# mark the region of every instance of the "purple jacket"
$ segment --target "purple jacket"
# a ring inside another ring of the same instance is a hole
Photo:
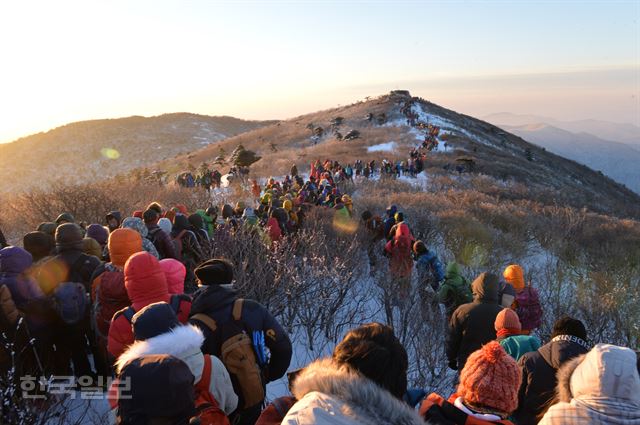
[[[32,255],[21,247],[10,246],[0,250],[0,285],[6,285],[10,291],[15,304],[19,309],[29,301],[40,298],[44,296],[41,290],[35,281],[27,277],[24,273],[32,264]]]

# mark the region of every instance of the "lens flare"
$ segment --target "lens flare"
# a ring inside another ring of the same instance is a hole
[[[475,242],[467,242],[462,249],[460,255],[460,259],[462,263],[474,267],[482,267],[487,265],[489,260],[489,251],[483,246]]]
[[[358,227],[357,221],[351,219],[347,219],[336,217],[334,217],[333,224],[333,228],[339,233],[348,234],[352,234],[356,232]]]
[[[120,153],[115,149],[111,148],[102,148],[100,152],[103,157],[114,160],[119,158],[120,157]]]

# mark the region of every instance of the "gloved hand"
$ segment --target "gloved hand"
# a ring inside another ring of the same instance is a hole
[[[425,390],[417,388],[412,389],[408,389],[404,396],[403,395],[403,399],[410,407],[414,408],[422,401],[427,394]]]
[[[456,371],[458,370],[457,360],[453,359],[455,360],[450,360],[448,363],[448,367],[453,370]]]

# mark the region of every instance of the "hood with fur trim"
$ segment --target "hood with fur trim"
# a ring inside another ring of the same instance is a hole
[[[543,425],[569,425],[593,423],[608,425],[640,425],[640,379],[636,365],[637,359],[635,354],[631,349],[604,344],[598,344],[589,352],[572,359],[563,365],[558,372],[557,395],[559,402],[551,406],[539,423]]]
[[[557,391],[559,401],[569,402],[573,399],[589,399],[608,398],[627,401],[640,408],[640,380],[636,366],[637,360],[635,353],[629,349],[606,344],[598,344],[588,353],[577,357],[568,362],[557,372],[558,382]]]
[[[119,356],[115,364],[116,372],[118,375],[126,364],[135,359],[145,355],[156,354],[167,354],[179,358],[183,361],[195,353],[201,353],[201,347],[204,341],[204,336],[201,330],[195,325],[182,325],[173,329],[168,332],[146,340],[135,341],[123,354]]]
[[[424,421],[417,412],[387,391],[370,380],[344,366],[337,365],[330,359],[324,359],[315,362],[306,367],[296,379],[293,386],[293,394],[300,402],[289,412],[294,415],[306,408],[317,410],[329,405],[325,402],[313,403],[313,393],[319,393],[317,399],[323,394],[332,399],[340,406],[338,414],[342,416],[342,420],[334,423],[378,424],[382,423],[397,425],[424,425]],[[312,419],[304,413],[300,413],[300,418]],[[315,423],[326,423],[319,420]],[[330,412],[330,416],[336,412]]]

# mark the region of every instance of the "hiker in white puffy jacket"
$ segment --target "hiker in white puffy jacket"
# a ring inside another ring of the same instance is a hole
[[[577,357],[565,364],[558,372],[557,396],[560,402],[551,406],[539,423],[541,425],[585,425],[589,424],[612,425],[640,425],[640,377],[638,373],[636,353],[631,349],[605,344],[599,344],[586,354]]]
[[[425,425],[419,414],[402,401],[407,385],[406,375],[408,366],[407,354],[390,327],[377,323],[370,323],[350,331],[335,349],[331,358],[316,361],[305,368],[295,380],[293,387],[293,395],[298,401],[288,412],[281,424],[300,425],[333,425],[380,424]]]
[[[181,325],[178,320],[170,305],[166,303],[155,303],[147,306],[135,314],[132,320],[132,325],[136,341],[117,359],[116,366],[117,375],[123,369],[125,365],[134,359],[144,355],[157,354],[166,354],[174,356],[186,363],[194,376],[196,384],[202,379],[206,360],[200,348],[205,340],[201,330],[194,325]],[[215,398],[223,412],[228,415],[235,411],[238,403],[238,398],[234,391],[229,374],[220,359],[211,355],[206,355],[210,360],[210,392]]]

